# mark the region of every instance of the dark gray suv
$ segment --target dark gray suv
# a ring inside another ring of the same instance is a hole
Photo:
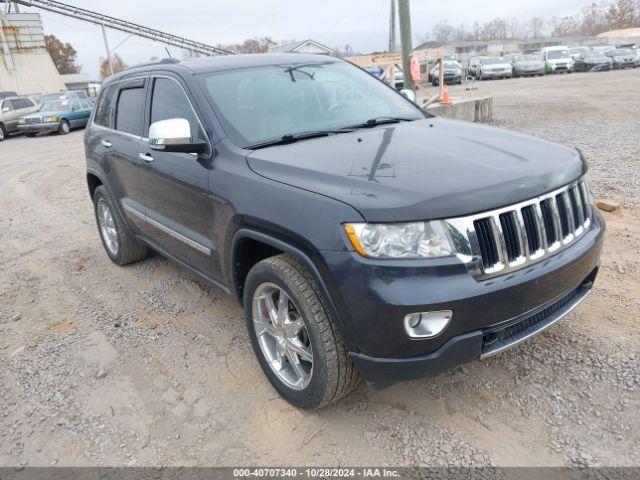
[[[429,375],[503,351],[555,323],[584,298],[597,274],[604,227],[584,180],[586,165],[578,150],[491,127],[434,117],[379,80],[347,62],[322,56],[288,55],[241,55],[141,65],[107,79],[85,134],[88,185],[102,242],[109,257],[119,266],[144,259],[150,249],[160,252],[236,298],[245,307],[249,337],[264,373],[281,395],[297,407],[316,408],[336,401],[354,389],[361,379],[378,386]]]

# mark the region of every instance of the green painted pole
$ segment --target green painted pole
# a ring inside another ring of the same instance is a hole
[[[402,48],[403,71],[404,83],[404,88],[414,90],[414,83],[411,77],[410,70],[410,60],[413,48],[412,45],[412,39],[410,9],[409,0],[398,0],[399,12],[400,33]]]

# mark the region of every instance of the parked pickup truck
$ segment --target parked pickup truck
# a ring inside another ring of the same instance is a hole
[[[262,370],[279,394],[300,408],[317,408],[338,400],[364,380],[375,386],[433,375],[456,366],[502,352],[554,324],[583,300],[597,276],[604,226],[585,181],[587,166],[579,150],[487,126],[435,117],[386,84],[352,64],[334,58],[293,54],[268,54],[165,61],[131,68],[106,80],[85,133],[88,190],[95,209],[98,231],[107,254],[118,266],[142,260],[154,249],[236,298],[245,309],[248,334]]]

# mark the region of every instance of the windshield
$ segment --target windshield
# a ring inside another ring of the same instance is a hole
[[[547,52],[547,58],[550,59],[565,59],[570,57],[570,54],[568,50],[564,49],[565,50],[551,50]]]
[[[482,62],[483,65],[500,64],[505,62],[502,58],[496,57],[489,57],[483,59]]]
[[[69,102],[65,100],[58,100],[56,101],[46,101],[40,105],[39,111],[49,112],[60,111],[67,111]]]
[[[258,67],[230,70],[200,75],[198,80],[212,101],[215,110],[227,134],[237,146],[247,147],[279,139],[286,135],[339,129],[362,123],[377,117],[400,117],[411,120],[424,118],[424,114],[413,104],[375,78],[350,64],[334,61],[323,63]]]
[[[459,63],[454,61],[445,61],[444,64],[445,71],[447,69],[461,69],[461,67]]]
[[[606,56],[599,52],[593,52],[589,53],[586,53],[582,54],[582,57],[586,59],[608,59]]]
[[[535,61],[535,60],[539,61],[540,59],[541,58],[537,55],[533,54],[525,54],[527,55],[523,55],[519,60],[520,61]]]

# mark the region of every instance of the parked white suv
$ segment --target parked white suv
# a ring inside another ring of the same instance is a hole
[[[552,47],[546,47],[542,49],[542,56],[548,73],[565,73],[563,72],[572,73],[574,66],[574,61],[568,47],[564,46],[556,46]]]

